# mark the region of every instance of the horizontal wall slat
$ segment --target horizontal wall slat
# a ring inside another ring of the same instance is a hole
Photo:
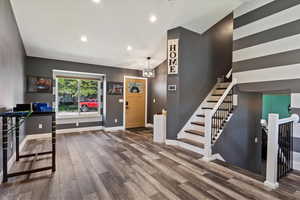
[[[283,0],[279,1],[274,1],[256,9],[249,12],[239,17],[234,20],[234,27],[235,29],[243,26],[256,21],[287,9],[300,4],[300,1],[296,0]]]
[[[256,70],[266,68],[283,66],[296,64],[300,63],[300,47],[299,49],[291,51],[289,51],[277,54],[274,54],[267,56],[260,57],[252,59],[245,60],[233,63],[233,72],[239,72],[252,70]]]
[[[261,19],[241,27],[234,30],[233,37],[234,40],[237,40],[263,31],[268,30],[275,27],[280,26],[287,23],[298,20],[300,19],[300,5],[298,5],[285,10],[267,17]]]
[[[277,40],[271,42],[265,43],[251,47],[239,50],[233,52],[233,62],[236,62],[251,59],[265,56],[284,52],[289,51],[295,50],[300,48],[300,42],[299,44],[300,38],[300,34],[296,35]]]
[[[271,29],[252,35],[245,37],[235,41],[233,47],[234,51],[253,46],[272,41],[280,39],[291,36],[296,35],[300,33],[300,20],[297,20]]]
[[[234,11],[234,18],[237,18],[249,12],[265,5],[269,3],[275,1],[273,0],[262,0],[256,1],[250,0],[252,1],[249,1],[245,3]]]
[[[233,73],[233,78],[238,80],[238,84],[245,83],[261,82],[270,81],[283,80],[300,79],[300,64],[294,64],[296,65],[291,65],[278,67],[268,68],[258,70],[254,70],[241,72],[237,72]]]

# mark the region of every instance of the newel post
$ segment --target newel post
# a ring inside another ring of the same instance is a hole
[[[204,155],[203,160],[209,161],[213,160],[212,157],[212,142],[211,138],[212,132],[211,128],[212,126],[212,115],[211,110],[205,110],[205,140],[204,151]]]
[[[278,141],[279,121],[279,115],[277,114],[269,114],[268,121],[268,127],[267,156],[266,179],[267,180],[263,183],[268,187],[274,189],[276,189],[279,185],[277,179],[277,173],[278,147],[279,149]]]

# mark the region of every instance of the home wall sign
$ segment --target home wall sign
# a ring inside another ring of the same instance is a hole
[[[168,40],[168,74],[178,74],[178,51],[179,39],[171,39],[173,40]]]

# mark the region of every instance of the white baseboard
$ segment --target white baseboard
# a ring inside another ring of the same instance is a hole
[[[90,131],[103,130],[103,126],[96,126],[92,127],[86,127],[78,128],[66,129],[56,130],[57,135],[58,134],[69,133],[75,132]]]
[[[8,161],[7,168],[8,172],[9,172],[13,165],[16,159],[16,152],[14,152],[10,159]],[[25,145],[28,140],[28,138],[26,135],[23,140],[21,142],[19,146],[19,148],[20,152],[21,152]],[[0,179],[2,182],[3,174],[2,169],[0,172]]]
[[[198,153],[202,155],[204,154],[204,150],[195,146],[189,144],[176,140],[166,140],[166,145],[169,145],[178,146],[185,149]]]
[[[97,127],[86,127],[82,128],[66,129],[56,130],[56,134],[61,134],[72,133],[76,133],[80,132],[89,131],[104,130],[105,129],[101,126]],[[51,133],[41,133],[39,134],[30,134],[26,136],[27,138],[27,140],[39,139],[43,139],[51,137]]]
[[[154,124],[149,123],[148,124],[147,122],[146,127],[151,128],[155,127],[152,125]]]
[[[224,162],[226,162],[224,158],[219,154],[213,154],[212,156],[207,158],[207,157],[204,156],[203,158],[200,158],[200,160],[203,160],[208,162],[216,160],[220,160]]]
[[[124,127],[122,126],[118,126],[116,127],[104,127],[104,129],[102,130],[107,131],[115,131],[124,130]]]
[[[172,145],[177,146],[178,145],[178,141],[176,140],[166,140],[165,143],[167,145]]]
[[[276,189],[280,186],[279,185],[276,181],[276,183],[272,183],[268,181],[265,181],[264,184],[266,187],[270,188],[275,190]]]

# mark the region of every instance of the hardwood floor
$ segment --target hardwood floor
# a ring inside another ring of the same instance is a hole
[[[94,200],[98,199],[109,200],[125,200],[129,199],[142,200],[176,200],[235,199],[239,200],[248,199],[285,199],[300,199],[300,174],[296,172],[283,179],[280,184],[280,188],[274,191],[265,188],[259,178],[244,173],[223,163],[213,162],[208,163],[201,160],[199,155],[176,147],[163,145],[153,144],[150,139],[149,131],[137,130],[113,133],[103,132],[88,132],[58,135],[57,142],[57,171],[53,174],[45,172],[10,179],[9,183],[0,185],[0,200],[45,200],[49,199],[54,200]],[[12,170],[29,169],[49,164],[50,160],[48,156],[44,156],[39,159],[26,159],[14,164]],[[31,140],[26,145],[24,151],[31,152],[37,150],[50,148],[49,141],[41,140]]]

